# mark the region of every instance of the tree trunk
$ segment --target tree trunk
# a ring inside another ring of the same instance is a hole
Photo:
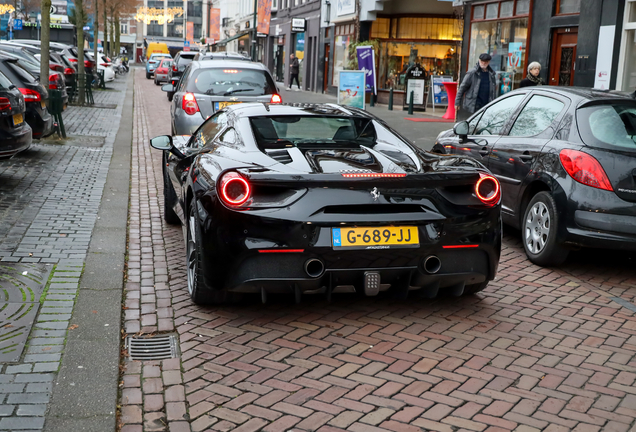
[[[94,59],[97,64],[98,60],[98,44],[99,28],[99,24],[98,5],[99,1],[97,0],[95,1],[94,20]]]
[[[119,56],[120,54],[120,42],[121,30],[119,16],[119,12],[117,12],[115,16],[115,56]]]
[[[115,48],[114,39],[114,12],[112,8],[111,7],[110,20],[110,33],[109,38],[110,36],[109,53],[109,57],[113,56],[114,48]]]
[[[108,39],[108,22],[107,17],[106,0],[104,0],[103,4],[104,6],[104,10],[103,14],[104,18],[104,25],[103,23],[104,28],[103,49],[104,54],[108,57],[108,47],[107,43]]]
[[[50,18],[51,0],[42,0],[41,5],[41,38],[40,81],[47,90],[48,88],[49,65],[50,27]]]
[[[78,101],[79,106],[85,104],[85,86],[92,85],[92,77],[86,77],[84,63],[84,32],[82,23],[84,19],[84,15],[83,0],[75,0],[75,7],[77,35],[78,71],[78,77],[84,77],[84,86],[79,86]]]

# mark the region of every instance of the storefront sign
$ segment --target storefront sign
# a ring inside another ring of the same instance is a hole
[[[362,71],[339,71],[338,98],[338,104],[347,105],[358,108],[363,109],[365,108],[365,91],[364,93],[366,74]]]
[[[613,50],[608,48],[614,46],[615,25],[609,26],[601,26],[598,39],[597,60],[596,64],[594,88],[601,89],[609,89],[611,72],[612,58]]]
[[[221,9],[217,8],[210,8],[209,27],[209,37],[215,40],[219,40],[221,37],[220,31],[221,21]]]
[[[353,0],[337,0],[336,6],[337,16],[347,15],[350,14],[354,14],[356,10],[355,5],[355,1]]]
[[[452,82],[452,76],[432,76],[433,95],[433,99],[434,105],[441,104],[443,105],[448,104],[448,97],[443,82]]]
[[[425,111],[427,95],[427,86],[428,76],[427,72],[419,63],[415,63],[414,65],[407,69],[405,78],[406,82],[406,92],[403,104],[408,105],[412,96],[414,108],[420,110]]]
[[[425,80],[412,80],[407,81],[407,101],[410,101],[411,95],[413,98],[413,105],[422,105],[424,102],[424,98]]]
[[[272,0],[258,0],[257,17],[257,32],[264,34],[269,34],[271,14]]]
[[[305,30],[305,19],[303,18],[292,18],[291,29],[291,31],[296,32],[304,32]]]
[[[365,86],[365,92],[372,92],[377,95],[375,60],[374,51],[372,46],[360,46],[356,47],[358,62],[358,70],[365,72],[366,79]]]
[[[51,14],[62,15],[67,15],[67,2],[65,1],[61,2],[61,1],[56,0],[51,3]]]

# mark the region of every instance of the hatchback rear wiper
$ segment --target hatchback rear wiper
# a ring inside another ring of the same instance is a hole
[[[224,93],[224,96],[227,96],[232,94],[238,92],[252,91],[256,89],[252,88],[247,88],[245,89],[239,89],[228,91]]]

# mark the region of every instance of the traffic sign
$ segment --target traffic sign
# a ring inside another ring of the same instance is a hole
[[[23,21],[20,19],[15,19],[13,23],[13,29],[16,30],[22,30],[23,28]]]

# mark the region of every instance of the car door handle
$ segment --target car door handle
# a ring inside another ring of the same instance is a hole
[[[528,153],[527,152],[522,154],[519,157],[519,159],[525,162],[531,161],[533,157]]]
[[[487,156],[489,153],[489,149],[486,147],[485,147],[481,149],[480,148],[479,153],[483,156]]]

